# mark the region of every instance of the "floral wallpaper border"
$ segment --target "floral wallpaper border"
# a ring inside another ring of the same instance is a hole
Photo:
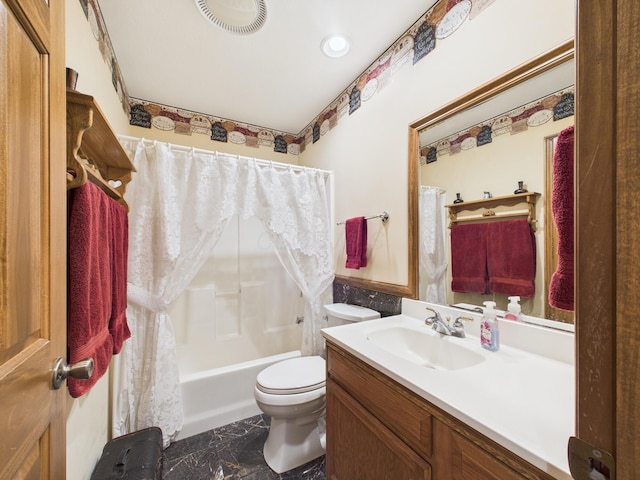
[[[200,134],[208,135],[213,141],[226,142],[254,147],[262,146],[272,148],[277,152],[298,155],[301,150],[301,145],[305,139],[285,132],[280,132],[265,128],[181,109],[130,97],[130,124],[146,128],[155,128],[185,135]]]
[[[104,60],[111,67],[113,84],[123,104],[124,111],[130,115],[130,124],[148,128],[156,128],[186,135],[199,134],[209,135],[212,141],[228,142],[255,147],[268,147],[277,152],[296,155],[302,153],[308,145],[315,143],[330,130],[336,127],[343,116],[352,114],[391,82],[393,75],[404,66],[421,61],[437,47],[437,43],[455,32],[465,21],[478,15],[496,0],[440,0],[414,23],[410,28],[325,109],[300,132],[296,134],[278,131],[217,117],[207,114],[180,109],[141,99],[129,97],[107,33],[97,0],[79,0],[96,39],[99,43]]]
[[[420,147],[420,165],[433,163],[442,155],[454,155],[462,151],[492,143],[494,138],[508,133],[512,135],[526,131],[531,127],[536,127],[544,124],[551,120],[556,121],[574,115],[575,91],[573,85],[499,115],[450,136]]]
[[[99,44],[99,49],[102,55],[104,61],[109,67],[111,71],[113,86],[118,95],[125,113],[130,114],[129,97],[123,77],[120,71],[114,51],[109,37],[104,22],[97,0],[79,0],[94,37]]]

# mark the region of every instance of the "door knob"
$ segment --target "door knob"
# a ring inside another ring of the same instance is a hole
[[[94,368],[94,360],[91,358],[85,359],[71,365],[68,365],[65,358],[59,357],[55,362],[52,371],[52,385],[54,389],[59,389],[67,378],[70,377],[78,379],[87,379],[92,376]]]

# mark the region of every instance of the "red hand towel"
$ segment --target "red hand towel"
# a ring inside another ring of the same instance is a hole
[[[451,229],[451,257],[452,275],[451,288],[453,292],[489,294],[487,274],[487,233],[486,224],[467,224],[465,225],[454,225]]]
[[[94,184],[88,182],[70,192],[68,231],[68,306],[67,329],[68,362],[71,364],[87,358],[94,358],[94,371],[91,378],[85,380],[70,378],[66,381],[71,397],[79,397],[88,391],[108,369],[113,350],[113,342],[108,327],[112,311],[111,230],[110,229],[111,211],[109,206],[110,198]]]
[[[551,278],[549,289],[549,304],[554,307],[570,311],[574,311],[574,127],[570,126],[561,131],[558,136],[553,159],[553,179],[551,205],[554,222],[558,233],[558,261],[556,269]]]
[[[128,215],[125,207],[109,198],[111,210],[112,264],[112,311],[109,323],[109,330],[113,340],[113,353],[118,354],[121,350],[123,342],[131,336],[126,317],[127,299],[127,271],[128,249]]]
[[[533,297],[535,290],[536,256],[535,236],[527,220],[523,218],[514,220],[488,222],[487,245],[487,260],[489,279],[489,292],[509,295],[515,295],[525,298]]]
[[[367,222],[364,216],[347,219],[345,223],[346,251],[347,257],[345,267],[355,269],[366,267],[367,263],[367,257],[366,253],[367,243]]]

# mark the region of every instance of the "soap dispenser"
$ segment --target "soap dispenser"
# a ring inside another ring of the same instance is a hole
[[[519,303],[520,297],[518,296],[512,296],[508,297],[510,301],[507,307],[508,312],[504,316],[505,319],[516,321],[521,321],[522,319],[521,311],[521,307]]]
[[[481,327],[481,333],[480,338],[482,347],[486,349],[494,352],[499,349],[499,331],[498,322],[494,308],[497,304],[492,301],[486,301],[484,303],[485,307],[480,327]]]

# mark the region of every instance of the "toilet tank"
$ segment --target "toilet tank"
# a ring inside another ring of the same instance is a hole
[[[324,308],[328,318],[328,326],[330,327],[342,325],[360,321],[380,318],[380,313],[374,310],[365,307],[342,303],[326,304]]]

